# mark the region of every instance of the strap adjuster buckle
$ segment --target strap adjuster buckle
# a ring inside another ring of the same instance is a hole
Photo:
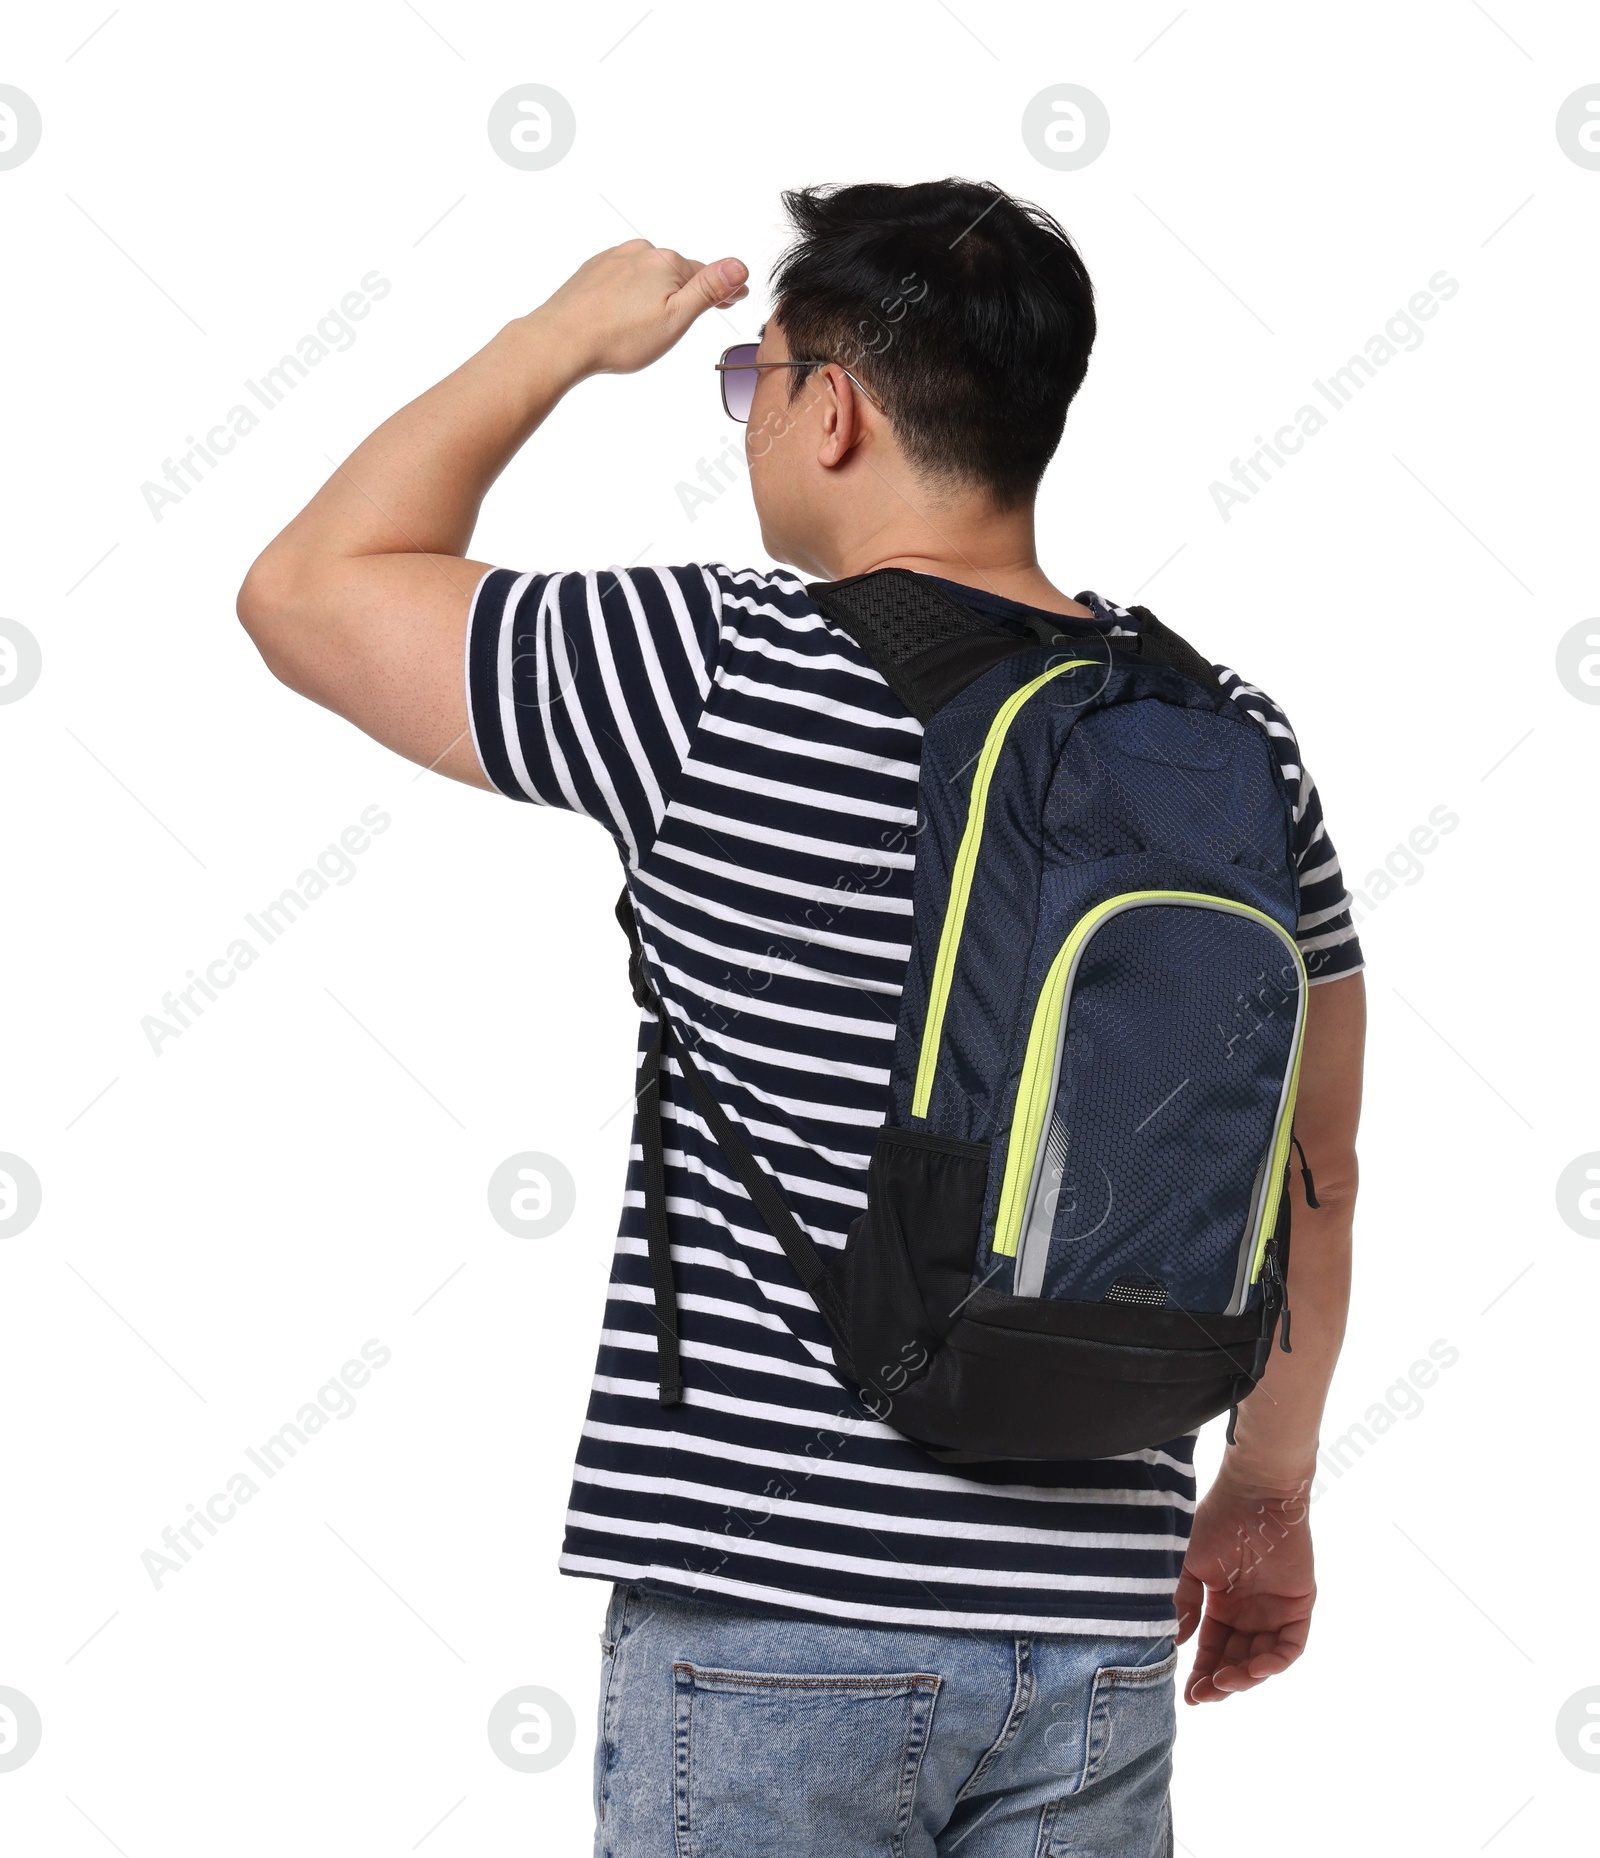
[[[659,1011],[659,1003],[654,989],[646,973],[642,949],[636,949],[629,955],[628,976],[634,1000],[642,1007],[654,1011]]]

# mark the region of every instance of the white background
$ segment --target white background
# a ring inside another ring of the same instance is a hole
[[[1461,822],[1362,923],[1373,1017],[1355,1308],[1325,1436],[1345,1433],[1441,1338],[1460,1359],[1318,1497],[1321,1598],[1309,1654],[1292,1674],[1224,1707],[1182,1712],[1175,1802],[1181,1852],[1578,1853],[1593,1835],[1600,1785],[1557,1748],[1559,1706],[1599,1679],[1593,1369],[1600,1249],[1557,1214],[1557,1175],[1600,1142],[1594,1090],[1592,770],[1600,713],[1557,681],[1556,643],[1597,608],[1593,582],[1595,229],[1600,180],[1557,146],[1557,107],[1600,74],[1600,17],[1577,4],[1087,5],[595,5],[124,5],[11,9],[0,70],[43,114],[39,151],[0,177],[4,398],[0,609],[41,641],[44,675],[1,719],[7,888],[0,1144],[38,1170],[44,1211],[0,1248],[0,1682],[31,1697],[45,1725],[39,1753],[0,1780],[0,1843],[18,1854],[586,1852],[601,1586],[554,1572],[624,1166],[633,1028],[603,833],[423,775],[271,681],[232,616],[247,563],[363,435],[602,247],[638,232],[704,259],[737,252],[762,280],[784,239],[779,188],[819,180],[986,177],[1049,206],[1078,238],[1100,294],[1101,341],[1041,502],[1042,559],[1059,585],[1141,600],[1289,707],[1353,886],[1441,806]],[[523,569],[705,559],[766,566],[742,483],[688,521],[674,487],[729,440],[709,363],[765,314],[760,290],[641,377],[589,383],[560,408],[491,496],[473,553]],[[1223,521],[1208,489],[1442,268],[1461,289],[1276,481]],[[157,1057],[140,1024],[373,803],[393,819],[338,886]],[[158,522],[140,490],[372,269],[393,289],[272,415]],[[305,1451],[158,1590],[140,1561],[375,1336],[393,1359]],[[556,1237],[512,1239],[488,1215],[490,1171],[527,1148],[559,1156],[577,1181],[578,1212]],[[575,1752],[545,1774],[515,1773],[488,1746],[490,1706],[524,1683],[560,1692],[579,1719]],[[494,99],[522,81],[557,88],[578,118],[573,152],[540,173],[499,160],[484,129]],[[1054,82],[1086,85],[1110,111],[1109,148],[1082,171],[1052,171],[1022,145],[1023,107]]]

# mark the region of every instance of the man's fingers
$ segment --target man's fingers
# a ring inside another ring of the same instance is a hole
[[[744,294],[749,272],[743,261],[729,257],[701,267],[669,298],[669,305],[685,325],[710,307],[731,302]]]
[[[1251,1656],[1247,1661],[1222,1665],[1209,1675],[1208,1681],[1213,1692],[1220,1696],[1231,1695],[1252,1688],[1271,1677],[1282,1674],[1299,1656],[1298,1650],[1261,1653]]]
[[[1191,1703],[1220,1700],[1253,1687],[1287,1670],[1303,1654],[1304,1638],[1292,1635],[1256,1634],[1243,1641],[1236,1634],[1224,1648],[1202,1645],[1185,1689],[1186,1700]]]
[[[1219,1618],[1213,1602],[1200,1620],[1194,1662],[1184,1689],[1186,1701],[1193,1704],[1221,1700],[1282,1673],[1303,1654],[1310,1627],[1309,1605],[1304,1613],[1274,1618],[1275,1607],[1266,1608],[1267,1618],[1262,1619],[1263,1603],[1258,1601],[1245,1608],[1247,1620]],[[1185,1576],[1180,1577],[1178,1601],[1181,1628],[1186,1621]]]

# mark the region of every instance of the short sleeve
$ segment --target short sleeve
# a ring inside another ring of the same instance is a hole
[[[652,844],[684,764],[710,688],[721,623],[717,581],[699,566],[543,574],[494,569],[484,576],[474,595],[467,630],[466,673],[470,724],[479,761],[492,785],[508,797],[584,813],[610,830],[630,868],[637,865]]]
[[[1311,986],[1362,970],[1364,959],[1351,912],[1352,900],[1344,884],[1339,857],[1324,823],[1321,800],[1310,774],[1302,768],[1300,794],[1295,823],[1295,853],[1300,885],[1300,910],[1297,938]]]
[[[1298,742],[1285,714],[1266,694],[1226,667],[1215,666],[1225,690],[1267,733],[1290,793],[1294,795],[1293,848],[1299,882],[1300,908],[1296,937],[1311,986],[1359,972],[1365,966],[1338,855],[1326,828],[1320,796],[1309,772],[1302,766]]]

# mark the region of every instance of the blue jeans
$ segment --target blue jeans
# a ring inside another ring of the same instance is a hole
[[[595,1778],[596,1858],[1007,1858],[1168,1858],[1173,1850],[1168,1793],[1175,1722],[1173,1641],[912,1630],[816,1622],[774,1612],[754,1613],[615,1587],[606,1622]]]

